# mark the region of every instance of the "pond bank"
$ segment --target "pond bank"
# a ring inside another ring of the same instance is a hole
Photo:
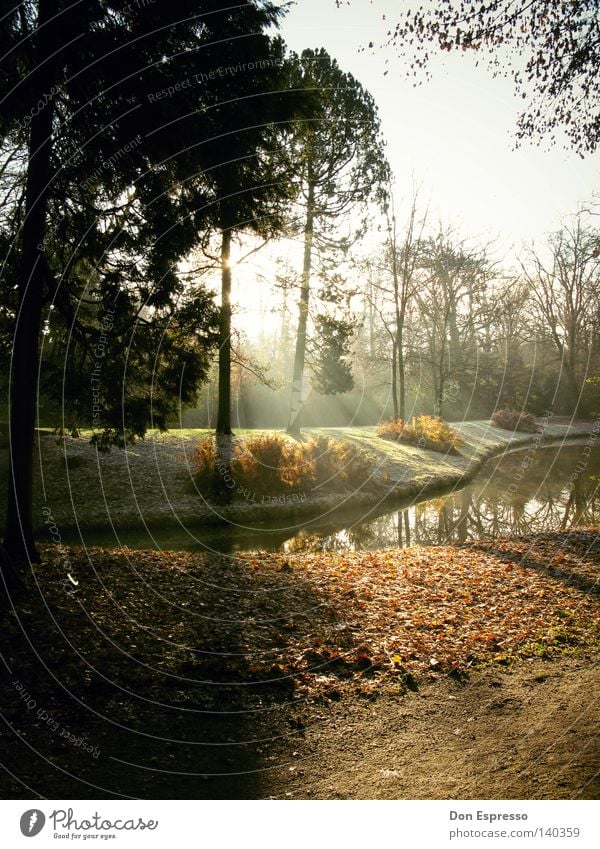
[[[369,512],[407,500],[422,500],[425,496],[463,485],[494,455],[530,444],[532,452],[538,446],[589,437],[596,425],[592,422],[556,424],[542,420],[543,431],[540,435],[507,432],[484,421],[454,424],[465,442],[458,456],[446,455],[380,439],[374,427],[306,429],[306,436],[323,434],[335,439],[346,439],[360,446],[371,458],[373,473],[361,488],[322,495],[316,490],[271,498],[245,492],[232,504],[222,505],[209,501],[195,487],[192,475],[193,454],[198,441],[209,433],[201,430],[172,431],[166,434],[150,433],[147,438],[123,451],[116,449],[107,454],[98,453],[85,436],[79,439],[66,438],[59,446],[51,434],[39,435],[34,503],[35,526],[39,532],[53,524],[62,532],[78,527],[124,529],[134,527],[155,527],[169,523],[175,526],[237,524],[252,526],[264,521],[280,518],[285,525],[293,525],[317,516],[322,519],[347,509]],[[258,431],[240,431],[238,439]]]

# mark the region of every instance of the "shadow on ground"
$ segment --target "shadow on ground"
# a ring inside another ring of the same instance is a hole
[[[248,562],[222,556],[205,561],[199,573],[187,569],[184,554],[164,565],[165,555],[147,553],[145,563],[139,551],[131,562],[124,552],[117,557],[93,553],[85,575],[83,553],[76,567],[82,589],[69,597],[60,588],[54,559],[37,569],[38,590],[33,586],[18,615],[5,614],[1,633],[2,671],[1,793],[3,798],[100,798],[257,799],[269,794],[267,776],[277,766],[285,764],[301,730],[293,682],[269,656],[273,646],[280,650],[285,629],[307,630],[320,602],[305,586],[295,586],[293,578],[282,573],[280,584],[253,572]],[[291,618],[287,609],[290,594],[307,614]],[[256,635],[264,632],[264,642],[256,644]],[[245,631],[249,621],[253,629],[251,638]]]

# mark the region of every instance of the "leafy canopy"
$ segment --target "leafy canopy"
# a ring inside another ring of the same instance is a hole
[[[24,192],[31,121],[40,110],[52,110],[51,176],[47,189],[48,218],[42,258],[45,280],[43,312],[44,324],[40,391],[54,409],[61,407],[66,424],[94,427],[101,444],[143,434],[149,424],[163,429],[181,404],[193,403],[198,385],[206,377],[211,349],[216,341],[216,312],[201,279],[182,275],[179,264],[214,226],[218,201],[228,192],[216,192],[214,175],[234,157],[248,187],[264,182],[260,128],[249,113],[241,124],[239,103],[271,103],[266,94],[284,56],[281,42],[266,33],[281,14],[270,2],[249,2],[232,10],[217,0],[174,0],[169,4],[129,4],[94,1],[73,6],[65,0],[56,0],[51,27],[52,74],[37,61],[39,3],[1,4],[0,39],[4,75],[0,91],[0,166],[12,162],[9,187],[0,210],[0,247],[4,261],[0,292],[5,306],[0,316],[0,352],[8,360],[17,309]]]

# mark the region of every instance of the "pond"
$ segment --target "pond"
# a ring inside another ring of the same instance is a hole
[[[109,533],[82,532],[85,545],[126,545],[133,548],[153,548],[230,553],[248,551],[316,552],[321,551],[355,551],[408,546],[427,546],[548,531],[600,522],[600,448],[581,443],[560,447],[529,447],[509,452],[489,461],[467,486],[417,502],[404,502],[377,514],[365,515],[365,511],[339,511],[325,519],[318,517],[288,527],[283,519],[246,528],[232,525],[212,527],[171,527],[148,531],[144,529]],[[64,541],[80,546],[82,540],[78,538]]]

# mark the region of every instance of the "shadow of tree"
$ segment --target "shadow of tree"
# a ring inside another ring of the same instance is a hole
[[[93,568],[79,594],[67,598],[61,593],[50,563],[38,570],[37,578],[44,597],[32,595],[16,617],[6,617],[0,640],[3,670],[2,697],[4,726],[0,748],[2,798],[93,798],[258,799],[270,795],[271,772],[288,760],[300,727],[296,717],[299,704],[294,694],[294,682],[281,662],[291,631],[309,632],[314,616],[320,616],[321,599],[288,573],[262,575],[248,560],[221,556],[167,555],[176,568],[161,568],[159,552],[105,552],[92,556]]]
[[[493,541],[472,542],[468,544],[470,549],[490,554],[505,563],[521,566],[532,570],[589,594],[600,594],[600,538],[597,532],[579,529],[561,534],[543,534],[525,538],[530,544],[523,550],[523,538],[517,538],[513,544],[503,539],[501,547]],[[598,576],[591,573],[589,566],[590,560],[598,565]],[[583,567],[580,558],[584,550],[586,555],[586,563]]]

